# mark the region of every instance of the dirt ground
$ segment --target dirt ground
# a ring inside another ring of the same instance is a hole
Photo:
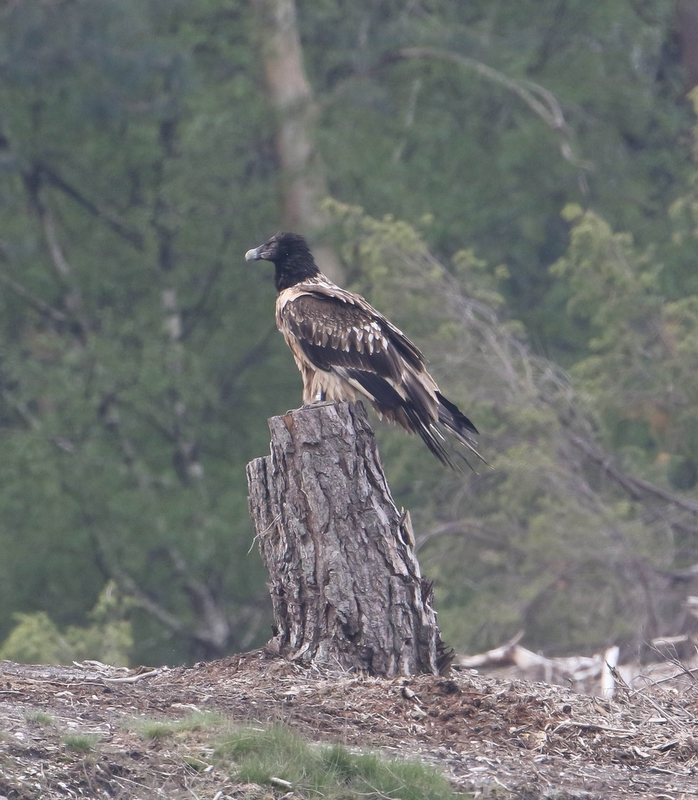
[[[689,673],[673,682],[638,691],[623,690],[610,702],[545,684],[498,679],[462,671],[440,678],[428,676],[391,680],[301,668],[259,651],[189,668],[125,671],[88,661],[75,667],[27,666],[0,661],[0,800],[38,800],[42,798],[206,798],[210,799],[296,797],[285,788],[243,786],[215,764],[209,738],[195,731],[179,737],[146,739],[138,730],[137,719],[181,719],[197,711],[216,711],[233,721],[284,722],[307,738],[414,757],[439,765],[461,790],[479,798],[546,800],[648,798],[675,800],[698,797],[698,683]]]

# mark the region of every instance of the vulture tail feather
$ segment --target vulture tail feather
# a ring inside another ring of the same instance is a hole
[[[452,403],[445,398],[440,392],[435,392],[439,402],[438,417],[439,423],[447,430],[464,446],[480,460],[485,465],[490,466],[484,458],[473,445],[472,434],[477,434],[478,432],[476,428],[470,420]],[[472,470],[472,466],[465,457],[461,456]]]

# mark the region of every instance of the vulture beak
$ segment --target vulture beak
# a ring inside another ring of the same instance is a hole
[[[245,254],[245,261],[252,261],[259,260],[260,258],[259,252],[258,252],[260,248],[255,248],[248,250]]]

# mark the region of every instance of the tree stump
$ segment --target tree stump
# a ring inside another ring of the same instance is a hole
[[[411,675],[417,673],[437,674],[450,659],[441,642],[432,603],[432,584],[421,577],[409,515],[395,506],[377,452],[374,436],[362,403],[314,405],[270,419],[271,455],[248,463],[249,502],[262,558],[269,573],[276,634],[269,644],[281,656],[306,664],[319,664],[366,671],[379,676]]]

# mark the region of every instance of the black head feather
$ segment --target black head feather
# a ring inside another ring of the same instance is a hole
[[[271,261],[275,266],[275,284],[278,292],[296,284],[320,274],[306,240],[301,235],[288,232],[279,232],[262,245],[247,252],[245,256],[246,261],[259,260]]]

